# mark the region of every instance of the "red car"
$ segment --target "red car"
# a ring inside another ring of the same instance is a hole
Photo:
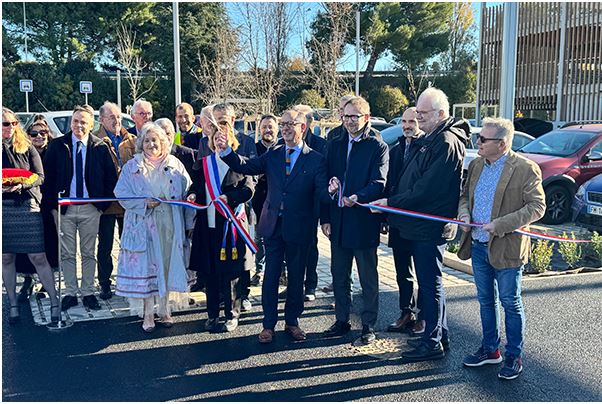
[[[546,194],[546,201],[547,209],[542,221],[547,224],[558,224],[568,221],[571,217],[571,206],[574,194],[581,184],[597,175],[602,173],[602,124],[585,124],[583,125],[574,125],[551,131],[534,140],[519,150],[524,156],[538,163],[542,171],[544,189]]]

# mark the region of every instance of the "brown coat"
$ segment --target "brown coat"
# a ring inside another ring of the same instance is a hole
[[[542,184],[541,170],[536,163],[510,151],[506,161],[499,181],[495,193],[491,216],[492,221],[495,225],[495,234],[491,235],[488,245],[488,255],[490,263],[494,268],[499,269],[520,267],[528,262],[530,251],[530,238],[513,232],[521,227],[528,231],[528,225],[540,219],[545,213],[545,196]],[[474,192],[485,163],[483,157],[478,157],[469,164],[467,180],[460,198],[458,217],[462,220],[467,217],[471,217],[471,212],[474,205]],[[462,259],[467,259],[471,257],[471,231],[462,234],[458,256]]]
[[[120,166],[111,140],[103,126],[100,126],[99,130],[94,134],[107,144],[111,153],[111,157],[116,168],[118,175],[120,174],[122,166],[134,156],[136,144],[136,136],[128,132],[125,128],[121,127],[121,132],[122,140],[118,149],[121,166]],[[109,208],[103,214],[124,215],[124,210],[118,202],[113,202]]]

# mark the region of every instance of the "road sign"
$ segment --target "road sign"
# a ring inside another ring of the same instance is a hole
[[[23,80],[19,80],[20,90],[22,92],[28,93],[33,91],[33,81],[29,79],[21,79]]]
[[[93,92],[92,87],[93,89],[92,82],[90,81],[80,81],[80,93],[85,94],[89,94]]]

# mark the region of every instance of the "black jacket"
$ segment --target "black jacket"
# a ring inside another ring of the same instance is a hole
[[[342,137],[347,136],[347,131],[343,124],[341,124],[341,125],[331,129],[327,134],[326,139],[329,142],[338,139]]]
[[[58,201],[58,192],[65,192],[63,197],[69,197],[70,186],[74,174],[73,169],[72,135],[71,132],[50,142],[44,160],[44,166],[46,171],[45,182],[43,189],[43,204],[48,205],[50,209],[56,209]],[[117,182],[117,172],[108,147],[105,142],[92,134],[88,136],[84,180],[90,198],[110,198],[114,197],[113,191]],[[111,202],[93,203],[99,210],[104,211],[110,206]],[[61,208],[61,214],[66,213],[66,205]]]
[[[261,212],[264,203],[267,196],[267,180],[266,175],[262,174],[257,177],[257,183],[255,187],[255,192],[253,196],[252,203],[253,210],[257,218],[257,222],[260,220]],[[256,144],[256,148],[258,156],[265,154],[269,150],[260,140]],[[276,146],[274,145],[272,148]]]
[[[285,176],[285,146],[278,145],[262,155],[251,159],[241,157],[236,153],[232,152],[222,158],[234,171],[249,175],[265,174],[268,186],[267,198],[264,203],[257,229],[258,236],[269,238],[273,236],[282,206],[282,237],[285,242],[300,244],[309,244],[315,235],[316,229],[313,217],[313,205],[315,196],[319,195],[322,202],[328,202],[326,171],[324,165],[324,157],[305,145],[294,166],[290,176]]]
[[[327,154],[327,178],[337,177],[343,185],[343,195],[348,197],[354,194],[358,196],[358,202],[367,203],[381,198],[385,187],[389,156],[387,145],[381,140],[377,139],[371,130],[362,136],[360,141],[354,143],[349,156],[349,164],[347,168],[347,153],[349,140],[348,135],[338,137],[329,142]],[[356,249],[373,248],[378,247],[380,240],[380,218],[378,214],[371,213],[369,209],[357,206],[339,208],[336,199],[329,202],[330,209],[322,209],[321,223],[331,223],[331,241],[344,248]]]
[[[192,172],[196,159],[196,152],[191,148],[185,146],[173,144],[171,150],[171,154],[180,160],[184,166],[189,175],[192,177]]]
[[[33,184],[23,185],[20,192],[2,194],[3,199],[12,199],[17,201],[21,201],[32,198],[39,204],[41,203],[42,195],[40,188],[44,181],[44,171],[41,159],[37,151],[33,145],[30,145],[28,149],[25,153],[14,153],[11,145],[3,141],[2,158],[2,168],[16,168],[25,169],[33,173],[38,175],[38,178]]]
[[[470,129],[467,123],[462,120],[457,121],[453,118],[449,118],[443,122],[430,134],[419,139],[420,147],[412,156],[400,176],[392,186],[388,200],[389,206],[430,214],[454,218],[457,212],[461,188],[462,166],[465,153],[465,147],[470,135]],[[397,228],[402,238],[413,240],[429,240],[452,239],[455,235],[458,226],[438,222],[398,215],[388,215],[388,222],[391,227]]]

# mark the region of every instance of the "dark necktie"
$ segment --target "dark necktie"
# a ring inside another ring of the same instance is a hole
[[[77,141],[76,146],[77,147],[76,152],[76,198],[83,198],[84,194],[83,189],[84,180],[83,175],[83,164],[82,145],[82,141]]]
[[[290,176],[292,168],[291,161],[291,156],[292,154],[295,150],[291,148],[287,150],[285,163],[286,171],[286,176]]]
[[[406,142],[405,146],[404,155],[404,164],[406,164],[408,160],[410,150],[411,146],[411,142],[409,143]]]

